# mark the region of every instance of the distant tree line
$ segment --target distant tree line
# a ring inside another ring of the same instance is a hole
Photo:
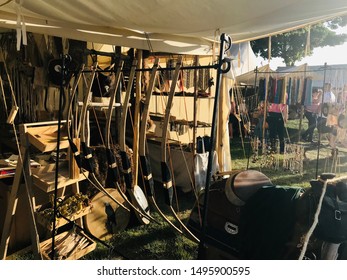
[[[252,41],[251,42],[252,49],[257,56],[261,56],[266,60],[269,56],[269,46],[271,46],[271,58],[282,58],[286,66],[294,66],[295,62],[299,61],[307,55],[311,55],[314,48],[320,47],[340,45],[347,41],[347,34],[340,34],[336,33],[339,27],[343,27],[347,25],[347,16],[342,17],[338,17],[325,22],[307,26],[303,28],[277,35],[271,36],[271,44],[269,44],[269,38],[264,38]]]

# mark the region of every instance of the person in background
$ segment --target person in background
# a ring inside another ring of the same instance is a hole
[[[330,83],[325,83],[324,87],[323,104],[326,103],[332,103],[332,104],[336,103],[336,97],[334,93],[332,92],[331,85]]]
[[[318,117],[317,128],[319,133],[322,134],[328,134],[329,143],[330,145],[334,145],[334,140],[336,137],[336,131],[332,128],[334,128],[334,124],[330,121],[328,123],[328,119],[329,111],[333,110],[336,104],[336,97],[334,93],[332,92],[331,85],[330,83],[325,83],[324,86],[323,95],[323,99],[319,109],[320,111],[320,116]]]
[[[264,118],[264,103],[265,102],[261,101],[257,109],[257,121],[254,130],[254,135],[256,138],[258,147],[261,147],[263,139],[263,130],[264,126],[263,122]],[[267,129],[268,128],[266,124],[265,125],[265,129]],[[266,134],[265,130],[264,133],[265,134]]]
[[[285,142],[284,143],[285,129],[285,123],[287,122],[288,118],[288,105],[286,104],[281,104],[269,103],[267,112],[268,112],[267,116],[267,120],[269,132],[269,137],[272,151],[277,152],[276,144],[277,136],[279,140],[279,150],[280,154],[284,154]]]
[[[229,138],[230,140],[239,136],[239,122],[236,116],[236,105],[234,101],[231,101],[231,105],[229,115],[229,123],[228,121],[229,129]]]
[[[347,103],[347,85],[345,84],[342,91],[338,94],[337,103],[339,116],[338,117],[337,128],[336,143],[343,147],[347,148],[347,113],[346,109]]]
[[[331,127],[327,126],[327,119],[329,108],[336,103],[336,97],[334,93],[332,92],[330,83],[325,83],[323,93],[323,99],[319,109],[320,111],[320,115],[318,119],[318,131],[321,133],[330,133],[331,131]]]
[[[246,104],[244,99],[240,104],[236,103],[232,97],[231,104],[229,115],[229,139],[231,139],[239,137],[244,137],[248,132],[248,125],[243,122],[247,119],[246,117],[248,113]]]
[[[317,89],[312,92],[312,103],[309,105],[305,105],[304,110],[304,114],[308,121],[308,128],[304,132],[302,135],[302,140],[305,141],[309,142],[313,142],[313,135],[314,131],[317,126],[317,120],[319,112],[322,91]]]

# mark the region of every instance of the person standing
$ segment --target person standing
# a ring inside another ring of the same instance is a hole
[[[325,83],[324,88],[323,104],[324,103],[330,103],[335,104],[336,102],[336,97],[334,93],[332,91],[331,87],[331,83]]]
[[[236,116],[236,105],[234,101],[231,101],[231,103],[229,115],[229,123],[228,121],[229,129],[229,138],[230,140],[239,136],[239,121],[237,117]]]
[[[283,104],[269,103],[267,113],[268,111],[267,117],[267,121],[268,125],[270,142],[271,146],[271,150],[277,152],[276,145],[276,141],[278,136],[280,149],[279,150],[280,154],[284,153],[285,144],[284,140],[285,132],[285,123],[287,122],[288,116],[288,106],[287,104]]]
[[[320,90],[314,90],[312,93],[312,99],[311,104],[305,105],[304,110],[304,114],[306,118],[308,121],[308,128],[304,132],[302,135],[302,140],[309,142],[313,142],[313,135],[314,131],[317,126],[317,120],[319,112],[320,107],[320,103],[322,91]]]
[[[323,95],[322,102],[320,105],[320,116],[318,117],[318,121],[317,125],[318,131],[321,134],[328,134],[328,139],[331,146],[335,146],[336,131],[334,128],[334,123],[330,120],[328,123],[328,117],[331,112],[328,112],[334,110],[336,103],[336,97],[334,93],[332,92],[331,85],[330,83],[325,83],[324,86],[324,90]]]
[[[327,118],[329,113],[329,109],[336,103],[336,97],[334,93],[332,92],[330,83],[325,83],[324,86],[322,103],[320,105],[320,115],[318,118],[318,131],[321,133],[329,133],[333,130],[331,126],[327,124]]]

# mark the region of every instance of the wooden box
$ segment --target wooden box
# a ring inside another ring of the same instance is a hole
[[[90,238],[80,230],[76,229],[77,230],[69,230],[55,236],[55,254],[57,256],[53,259],[62,260],[75,260],[79,259],[95,249],[97,244]],[[40,243],[41,252],[44,260],[52,260],[51,254],[52,248],[52,237]]]

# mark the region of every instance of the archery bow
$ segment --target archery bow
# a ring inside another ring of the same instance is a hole
[[[123,102],[122,109],[122,113],[120,127],[119,139],[120,151],[122,160],[122,164],[125,182],[127,186],[131,186],[132,184],[132,174],[131,169],[130,162],[126,153],[126,142],[125,137],[126,127],[126,123],[128,108],[129,101],[134,79],[135,74],[135,70],[137,66],[137,60],[135,59],[134,58],[133,62],[129,76],[128,84],[126,89],[126,93]]]
[[[180,56],[176,65],[175,71],[172,80],[165,112],[164,123],[162,129],[161,157],[161,162],[162,182],[163,186],[166,190],[165,201],[177,222],[181,225],[182,228],[189,238],[199,243],[199,239],[194,235],[191,232],[181,220],[178,216],[172,205],[173,199],[173,188],[171,172],[169,167],[167,163],[167,156],[166,152],[167,146],[167,141],[168,127],[170,116],[170,112],[172,105],[176,87],[182,62],[182,57]]]
[[[139,148],[140,162],[144,180],[144,183],[147,195],[151,203],[163,219],[176,231],[181,234],[184,233],[172,223],[165,215],[158,206],[155,199],[154,180],[152,174],[150,162],[147,158],[145,149],[146,145],[146,133],[147,121],[149,114],[149,105],[152,94],[154,87],[159,60],[160,59],[156,58],[152,69],[149,84],[147,90],[145,102],[142,115],[140,131]]]
[[[123,64],[123,60],[121,63],[121,68],[119,66],[116,74],[116,78],[115,85],[111,92],[109,105],[106,118],[106,149],[108,165],[108,174],[110,175],[123,199],[126,201],[135,212],[136,215],[143,224],[148,224],[150,220],[155,221],[149,214],[147,214],[148,209],[143,209],[142,207],[143,205],[138,201],[136,196],[133,193],[131,188],[128,184],[126,185],[127,189],[132,201],[130,201],[126,195],[121,189],[119,183],[120,178],[116,158],[112,150],[110,140],[111,140],[110,133],[110,128],[112,117],[113,108],[116,92],[118,88],[120,82],[121,70]],[[135,69],[133,66],[131,75],[134,77]],[[132,80],[130,85],[129,83],[129,92],[132,85]]]
[[[130,161],[126,152],[125,136],[126,128],[126,124],[128,108],[129,101],[135,75],[135,70],[137,66],[137,60],[134,60],[132,66],[130,73],[127,87],[125,97],[123,101],[121,122],[120,127],[119,141],[121,158],[122,160],[123,174],[127,190],[130,196],[132,201],[134,201],[137,206],[148,215],[150,215],[148,202],[145,195],[142,190],[138,185],[133,185],[133,176]],[[142,220],[142,222],[146,224],[147,220],[143,217],[137,215],[138,219]]]
[[[102,192],[118,205],[129,212],[131,210],[114,198],[102,185],[97,179],[95,175],[94,170],[91,153],[90,149],[85,142],[85,132],[84,130],[86,113],[91,92],[91,88],[95,75],[97,67],[97,62],[92,67],[90,82],[87,88],[87,93],[84,99],[78,128],[75,136],[79,135],[80,130],[82,126],[81,141],[81,145],[83,150],[83,154],[86,161],[86,165],[85,169],[89,172],[89,175],[92,179],[87,178],[90,183],[97,189]],[[71,96],[67,118],[67,129],[68,139],[70,146],[72,152],[77,165],[84,175],[81,156],[79,150],[73,141],[69,127],[70,123],[69,119],[72,114],[72,104],[74,100],[76,93],[78,84],[82,76],[82,70],[84,67],[83,65],[74,83]]]

